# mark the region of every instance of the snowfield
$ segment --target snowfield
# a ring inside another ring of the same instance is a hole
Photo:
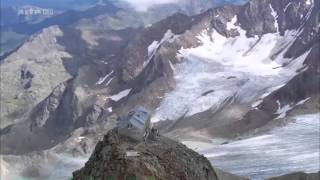
[[[212,163],[216,167],[235,174],[249,177],[254,180],[259,180],[298,171],[312,172],[316,172],[320,170],[319,152],[320,140],[320,113],[315,114],[299,115],[294,117],[295,121],[284,127],[277,128],[271,131],[269,134],[233,142],[223,145],[217,145],[216,147],[199,152],[205,155]]]
[[[295,37],[298,32],[288,31],[284,36],[280,36],[279,33],[270,34],[266,34],[261,37],[248,38],[245,34],[246,32],[239,27],[235,25],[237,20],[235,16],[227,25],[227,29],[237,29],[241,36],[227,38],[214,31],[211,35],[207,29],[201,33],[198,38],[202,45],[196,48],[182,49],[179,52],[179,57],[184,61],[174,67],[174,74],[176,82],[176,88],[165,96],[164,100],[153,118],[153,122],[167,119],[174,120],[180,117],[188,111],[187,115],[192,115],[206,110],[210,108],[218,108],[220,104],[230,97],[235,97],[239,102],[257,105],[257,103],[264,96],[281,87],[297,74],[297,70],[303,67],[303,62],[310,51],[295,59],[282,58],[285,52],[292,43]],[[203,96],[202,94],[209,91],[213,92]]]

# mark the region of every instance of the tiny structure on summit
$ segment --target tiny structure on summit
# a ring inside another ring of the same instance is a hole
[[[149,138],[151,132],[155,132],[157,130],[152,129],[151,118],[150,112],[145,108],[143,107],[138,107],[138,108],[131,110],[128,114],[126,118],[122,119],[118,122],[117,127],[119,129],[126,129],[124,128],[131,129],[135,129],[140,131],[144,133],[143,138],[144,142],[145,141]]]

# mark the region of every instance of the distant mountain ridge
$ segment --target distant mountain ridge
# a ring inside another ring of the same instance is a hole
[[[233,3],[244,2],[240,0],[235,1],[205,0],[196,1],[182,0],[178,3],[163,4],[154,6],[146,12],[135,12],[134,8],[128,3],[118,0],[83,0],[79,1],[71,0],[63,1],[65,0],[58,1],[39,1],[41,0],[13,1],[5,0],[2,2],[1,16],[3,19],[1,22],[1,31],[2,35],[6,41],[1,42],[1,57],[7,52],[14,49],[22,42],[20,36],[24,36],[24,38],[45,28],[54,25],[66,26],[77,22],[83,19],[92,19],[99,16],[106,15],[110,16],[115,13],[120,9],[126,11],[127,16],[132,16],[132,19],[136,19],[134,23],[139,20],[138,26],[142,26],[159,20],[175,13],[176,12],[182,12],[190,15],[194,15],[214,6],[218,6]],[[37,15],[19,15],[18,12],[20,8],[25,6],[36,6],[42,8],[46,8],[54,13],[50,16],[41,14]]]
[[[35,24],[25,23],[15,24],[8,27],[5,27],[4,30],[7,28],[19,34],[30,34],[30,35],[39,31],[43,29],[44,28],[55,25],[61,26],[65,26],[70,25],[77,22],[78,21],[85,18],[93,18],[99,15],[104,14],[114,15],[118,10],[118,8],[112,4],[108,4],[108,5],[101,6],[97,6],[89,9],[85,11],[78,11],[70,10],[63,13],[47,19]]]

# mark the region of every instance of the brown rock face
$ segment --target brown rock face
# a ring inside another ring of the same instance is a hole
[[[184,145],[182,144],[161,136],[154,140],[150,140],[146,143],[141,140],[139,132],[132,130],[124,129],[126,130],[114,130],[110,132],[105,136],[103,141],[99,142],[96,147],[94,152],[84,168],[73,173],[74,180],[82,180],[86,178],[91,178],[97,180],[104,180],[109,178],[118,179],[130,179],[148,180],[152,179],[163,180],[193,180],[197,179],[206,180],[217,180],[218,176],[206,158],[189,149]],[[138,153],[138,155],[131,156],[127,153]]]

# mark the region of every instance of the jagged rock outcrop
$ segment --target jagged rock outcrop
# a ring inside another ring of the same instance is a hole
[[[277,31],[276,27],[274,25],[276,20],[275,19],[272,14],[273,10],[269,0],[252,0],[247,3],[240,12],[240,16],[239,21],[240,24],[243,29],[247,30],[247,34],[248,36],[261,35],[267,33],[273,33]]]
[[[218,176],[216,172],[212,167],[210,163],[205,157],[198,154],[182,144],[162,136],[157,137],[155,140],[149,140],[145,142],[141,139],[142,135],[139,131],[132,129],[114,129],[107,134],[102,141],[98,143],[92,155],[89,160],[83,168],[73,173],[73,178],[76,180],[82,180],[86,178],[91,178],[101,180],[109,178],[120,179],[126,179],[131,178],[143,180],[151,179],[164,180],[193,180],[197,179],[206,180],[218,180],[228,179],[218,177],[232,177],[231,175],[228,176],[220,171]]]
[[[49,118],[57,109],[64,96],[63,95],[66,89],[67,83],[62,83],[55,88],[50,96],[44,101],[40,104],[39,103],[39,108],[35,108],[37,109],[32,113],[33,120],[34,119],[31,125],[31,129],[43,127],[46,123]]]

